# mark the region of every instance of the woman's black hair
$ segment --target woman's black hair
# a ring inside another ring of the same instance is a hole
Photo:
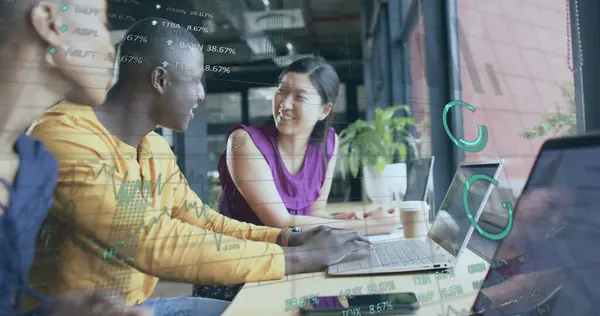
[[[334,67],[321,57],[307,57],[296,60],[283,70],[278,79],[278,85],[285,75],[290,72],[308,74],[310,80],[317,90],[322,100],[321,106],[328,104],[328,103],[335,104],[339,93],[340,80],[336,72]],[[311,134],[311,142],[318,145],[326,143],[330,129],[332,113],[330,113],[326,119],[317,122]]]

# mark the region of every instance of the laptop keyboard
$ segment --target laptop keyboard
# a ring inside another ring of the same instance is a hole
[[[405,240],[401,242],[397,241],[390,241],[373,243],[375,249],[370,256],[364,259],[355,261],[343,262],[335,265],[337,272],[345,272],[367,268],[388,267],[399,267],[413,265],[432,264],[431,255],[424,252],[428,248],[426,243],[420,240]]]

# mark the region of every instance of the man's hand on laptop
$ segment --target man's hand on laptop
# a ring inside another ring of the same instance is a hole
[[[286,267],[286,275],[299,273],[323,271],[327,267],[343,260],[357,260],[368,256],[373,249],[371,242],[366,238],[351,230],[339,229],[333,228],[326,226],[319,226],[306,232],[304,241],[302,246],[284,248]]]

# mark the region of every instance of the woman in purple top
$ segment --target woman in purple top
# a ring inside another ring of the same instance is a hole
[[[284,69],[279,78],[279,88],[273,100],[273,121],[261,127],[238,125],[234,127],[229,136],[227,148],[220,158],[218,168],[223,191],[219,212],[234,219],[254,224],[282,228],[290,226],[301,226],[305,229],[323,225],[356,230],[366,234],[391,233],[398,225],[399,217],[380,209],[370,213],[367,220],[351,220],[350,214],[342,214],[333,219],[325,209],[332,182],[338,147],[338,138],[333,128],[329,124],[330,115],[338,94],[340,81],[333,67],[321,57],[298,59]],[[194,286],[194,295],[231,301],[244,284],[221,286]]]
[[[348,213],[333,217],[328,214],[325,209],[332,182],[338,149],[338,137],[329,123],[333,106],[338,96],[340,80],[333,67],[320,57],[298,59],[284,69],[279,78],[279,87],[273,99],[273,122],[260,127],[237,125],[230,133],[226,150],[219,160],[219,171],[223,194],[220,207],[222,213],[240,221],[281,228],[292,226],[300,226],[306,229],[322,225],[355,230],[365,234],[376,234],[391,233],[398,225],[399,217],[381,209],[370,212],[368,218],[349,219]]]

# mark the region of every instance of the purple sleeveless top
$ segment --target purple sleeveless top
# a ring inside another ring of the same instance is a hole
[[[242,125],[236,125],[229,134],[238,129],[244,129],[248,133],[270,167],[276,187],[283,202],[291,215],[311,215],[311,208],[314,202],[319,198],[321,189],[325,178],[328,163],[333,154],[335,143],[335,129],[331,127],[326,141],[325,146],[309,143],[304,161],[303,167],[298,174],[290,174],[282,159],[277,144],[277,130],[275,126],[254,127]],[[220,158],[218,166],[220,181],[222,188],[222,197],[220,203],[220,213],[237,220],[258,225],[263,225],[248,203],[236,189],[228,169],[226,161],[226,152],[224,151]],[[322,152],[326,147],[326,155]]]

